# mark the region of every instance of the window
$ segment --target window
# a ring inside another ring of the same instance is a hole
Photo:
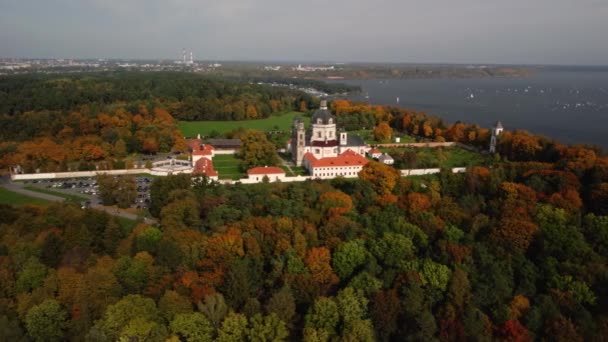
[[[318,130],[317,135],[320,139],[322,137],[322,133],[323,132],[319,131]]]
[[[318,119],[317,122],[317,124],[322,124],[322,120],[320,119]]]
[[[315,154],[320,154],[320,149],[315,149]]]
[[[329,131],[329,136],[330,138],[333,137],[333,132],[331,131]]]
[[[328,121],[328,124],[332,124],[333,123],[333,119],[330,118]]]

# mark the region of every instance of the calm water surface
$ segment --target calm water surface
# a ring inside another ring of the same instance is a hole
[[[489,127],[497,120],[501,120],[506,129],[524,129],[537,134],[542,134],[566,143],[588,143],[601,145],[608,150],[608,68],[549,68],[540,70],[532,76],[524,78],[436,79],[384,80],[349,80],[340,82],[358,85],[363,89],[361,94],[350,96],[351,100],[366,101],[373,104],[396,105],[423,111],[441,117],[448,122],[463,121]]]

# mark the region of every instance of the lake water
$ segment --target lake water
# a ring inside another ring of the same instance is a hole
[[[585,68],[581,67],[541,68],[533,76],[522,78],[435,79],[379,80],[343,80],[338,82],[362,86],[362,93],[350,96],[349,99],[384,105],[397,105],[421,111],[441,117],[447,122],[463,121],[489,127],[499,119],[507,129],[524,129],[537,134],[542,134],[565,143],[588,143],[601,145],[608,150],[608,67]]]

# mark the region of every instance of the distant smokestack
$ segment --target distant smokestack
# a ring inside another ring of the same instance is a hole
[[[185,64],[186,62],[186,51],[184,47],[182,50],[183,63]]]
[[[190,55],[190,64],[193,64],[193,53],[191,50]]]

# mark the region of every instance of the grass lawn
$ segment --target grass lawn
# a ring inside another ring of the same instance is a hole
[[[67,200],[72,202],[77,203],[88,201],[89,201],[89,198],[72,194],[70,194],[58,191],[49,190],[47,189],[34,186],[26,186],[23,188],[32,191],[38,192],[63,198]]]
[[[214,131],[224,134],[233,130],[240,128],[256,129],[262,131],[271,131],[276,130],[287,131],[291,131],[294,118],[298,116],[302,116],[307,127],[311,119],[303,116],[303,113],[297,112],[290,112],[263,119],[238,121],[180,121],[178,124],[180,130],[185,137],[195,137],[199,134],[204,135],[209,135]]]
[[[413,137],[405,134],[399,135],[394,135],[390,142],[380,142],[376,141],[373,134],[373,130],[370,129],[366,130],[349,131],[348,135],[356,135],[364,139],[365,143],[372,145],[376,145],[382,143],[394,143],[394,137],[399,137],[401,138],[399,143],[415,143],[416,139]]]
[[[6,204],[19,206],[27,204],[46,204],[51,203],[45,200],[37,198],[27,196],[10,191],[0,186],[0,204]]]
[[[241,161],[233,155],[217,155],[213,157],[213,167],[219,174],[219,179],[230,179],[237,180],[246,177],[246,174],[240,171],[239,165]]]
[[[480,154],[456,147],[451,147],[449,148],[380,148],[381,151],[390,154],[395,151],[401,152],[408,151],[412,151],[416,152],[416,166],[412,168],[435,168],[439,167],[443,168],[466,167],[474,165],[486,165],[488,162],[488,158]],[[396,156],[392,156],[397,160]]]

